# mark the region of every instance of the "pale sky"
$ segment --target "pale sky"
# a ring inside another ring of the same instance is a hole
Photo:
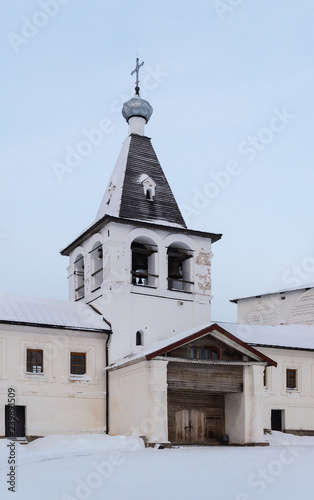
[[[67,299],[67,259],[58,252],[93,222],[128,127],[121,114],[122,103],[134,94],[134,78],[130,76],[137,56],[145,62],[140,75],[141,96],[149,101],[155,110],[146,130],[190,228],[223,234],[221,241],[213,245],[213,320],[236,321],[236,308],[228,299],[287,288],[314,281],[314,233],[312,228],[314,171],[313,167],[314,145],[312,127],[314,103],[313,38],[314,0],[279,0],[272,2],[263,0],[151,1],[17,0],[8,3],[2,0],[0,55],[2,63],[1,94],[2,129],[0,249],[1,282],[0,291],[30,296]],[[104,122],[106,132],[97,145],[84,150],[82,143],[92,129],[98,129]],[[62,173],[56,174],[55,163],[66,165],[68,152],[82,150],[85,156],[78,159]]]

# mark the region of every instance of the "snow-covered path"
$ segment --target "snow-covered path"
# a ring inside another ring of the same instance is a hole
[[[314,438],[302,438],[275,433],[270,439],[271,447],[186,447],[170,449],[144,449],[141,440],[135,437],[108,437],[104,436],[68,437],[51,437],[36,441],[26,446],[17,445],[16,493],[8,491],[6,481],[9,468],[7,464],[8,449],[5,440],[0,441],[1,473],[0,499],[12,498],[16,500],[103,500],[107,498],[115,500],[158,500],[162,499],[181,500],[254,500],[258,499],[277,500],[312,500],[314,487]]]

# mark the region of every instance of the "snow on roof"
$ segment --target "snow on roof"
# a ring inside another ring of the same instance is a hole
[[[33,324],[45,326],[57,327],[84,330],[106,330],[107,326],[102,317],[84,303],[80,302],[70,302],[53,299],[24,297],[10,294],[0,294],[0,323],[14,323]]]
[[[183,340],[188,337],[209,326],[209,323],[204,325],[198,325],[198,326],[186,331],[178,333],[172,336],[159,341],[154,342],[153,344],[148,347],[141,349],[138,353],[129,355],[110,366],[110,368],[115,368],[131,362],[136,362],[147,358],[145,357],[149,355]]]
[[[243,297],[240,297],[235,299],[231,299],[230,302],[234,302],[236,303],[237,301],[246,299],[251,298],[256,298],[268,295],[281,294],[299,290],[305,290],[309,289],[314,288],[314,283],[308,283],[310,284],[305,284],[294,287],[283,289],[276,291],[264,293],[257,294]]]
[[[162,353],[167,352],[176,348],[180,345],[187,343],[194,339],[210,333],[214,333],[215,325],[220,327],[228,331],[222,324],[213,323],[203,325],[199,325],[188,330],[174,335],[165,339],[158,341],[134,354],[129,355],[110,366],[110,368],[116,368],[126,364],[138,362],[146,359],[150,359]],[[251,351],[250,347],[245,348],[239,341],[239,347],[244,352]],[[253,357],[264,357],[264,355],[254,350]],[[273,361],[266,357],[264,360]],[[212,327],[212,331],[208,330]],[[199,332],[200,336],[196,336]]]
[[[126,364],[137,362],[145,359],[156,352],[169,348],[171,351],[173,345],[184,340],[197,333],[212,326],[217,325],[235,337],[249,346],[262,346],[303,349],[314,349],[314,325],[279,325],[275,326],[265,325],[253,325],[237,323],[214,322],[209,324],[199,325],[190,329],[154,343],[148,347],[143,348],[135,354],[127,356],[111,365],[110,368],[117,368]]]
[[[314,349],[314,325],[300,325],[296,324],[286,325],[277,325],[273,326],[269,325],[256,325],[236,323],[230,323],[218,322],[217,324],[224,329],[247,344],[254,346],[273,346],[286,348],[307,349]]]
[[[131,140],[131,136],[128,136],[124,141],[121,150],[109,181],[104,195],[97,213],[96,218],[94,222],[96,222],[103,218],[105,215],[109,215],[119,217],[123,187],[125,169]]]

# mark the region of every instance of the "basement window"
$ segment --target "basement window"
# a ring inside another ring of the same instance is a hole
[[[71,352],[70,369],[71,376],[72,375],[85,375],[86,373],[86,353],[76,352]]]
[[[219,360],[220,358],[220,352],[218,348],[214,348],[205,346],[194,346],[189,348],[189,355],[190,359],[195,359],[195,360],[199,359],[206,360]]]
[[[34,374],[43,373],[43,350],[39,349],[27,349],[27,353],[26,368],[27,373],[32,373]]]

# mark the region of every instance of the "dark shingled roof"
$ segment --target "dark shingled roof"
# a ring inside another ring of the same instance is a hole
[[[125,174],[123,184],[122,195],[119,216],[123,218],[155,222],[159,221],[163,221],[180,225],[186,229],[186,225],[167,180],[151,143],[150,138],[143,136],[132,134],[127,159]],[[155,194],[153,202],[145,198],[143,186],[139,180],[142,174],[147,174],[156,184]]]

